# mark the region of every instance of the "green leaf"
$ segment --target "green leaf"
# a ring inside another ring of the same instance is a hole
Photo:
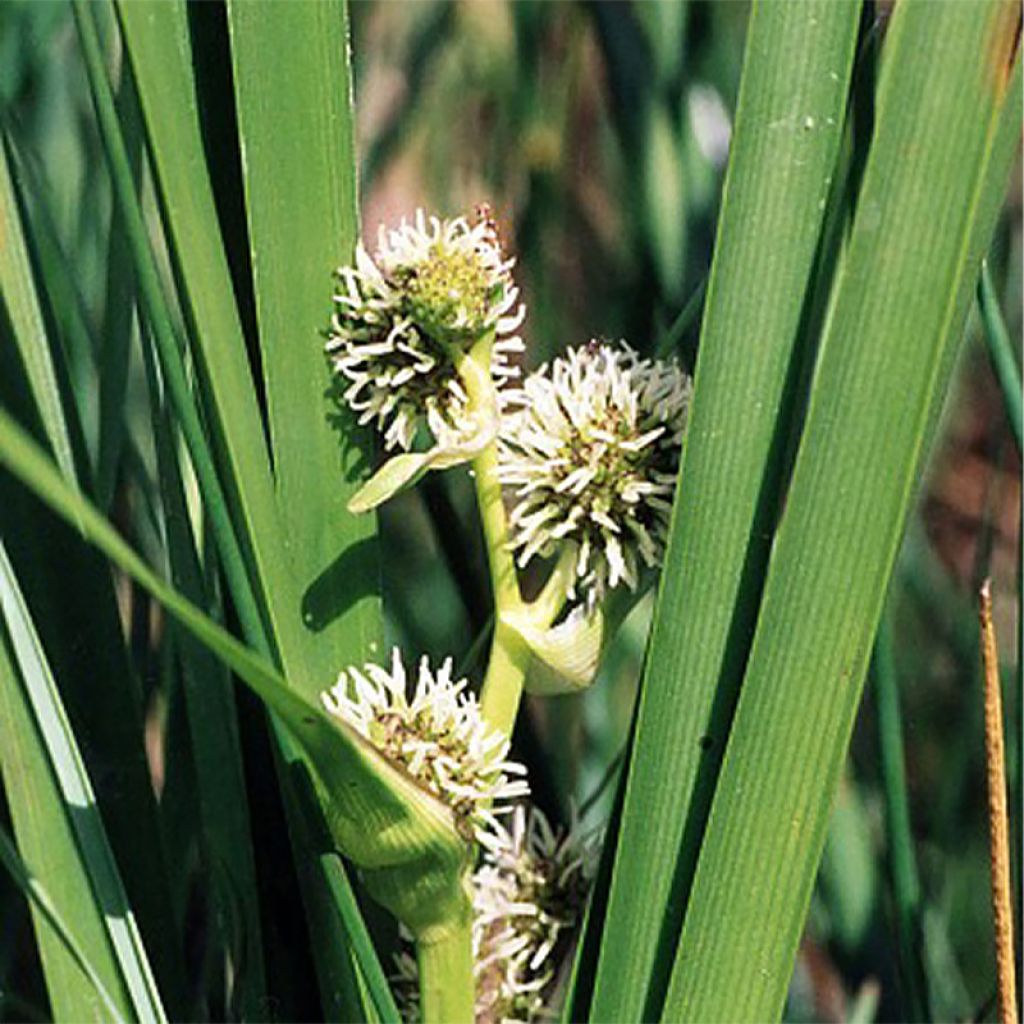
[[[346,665],[364,660],[380,648],[382,635],[375,519],[352,515],[345,507],[365,474],[370,439],[349,414],[340,416],[322,343],[332,309],[333,269],[352,258],[358,231],[354,137],[346,4],[341,0],[307,4],[261,4],[232,0],[227,7],[260,346],[278,497],[290,563],[303,596],[321,580],[316,594],[336,612],[331,620],[316,619],[317,632],[306,636],[313,668],[308,685],[314,687]]]
[[[4,829],[0,828],[0,859],[17,887],[32,905],[33,909],[52,931],[75,964],[88,980],[109,1016],[119,1024],[125,1019],[104,985],[99,972],[93,965],[58,910],[46,889],[22,859],[13,841]],[[5,648],[0,658],[9,667]]]
[[[59,387],[36,290],[13,183],[8,163],[6,138],[0,141],[0,292],[48,441],[64,474],[71,480],[77,479],[72,443],[67,427]]]
[[[213,886],[213,906],[226,944],[230,937],[227,922],[240,915],[238,963],[234,962],[232,948],[224,949],[232,974],[244,964],[236,979],[242,1016],[253,1018],[265,1012],[266,998],[256,872],[233,686],[228,671],[210,652],[182,629],[181,673],[196,781],[196,798],[204,843],[202,849],[206,870],[228,884]],[[153,354],[144,342],[143,355],[152,406],[153,428],[171,578],[179,591],[196,605],[210,608],[192,530],[176,450],[176,435],[168,412],[162,407]]]
[[[301,617],[301,599],[286,554],[286,537],[281,528],[268,470],[267,455],[226,260],[219,235],[198,116],[185,5],[169,3],[147,8],[127,3],[118,7],[156,167],[169,234],[209,400],[208,416],[221,457],[216,460],[224,476],[234,527],[238,529],[255,572],[273,636],[267,636],[258,615],[252,614],[246,569],[234,554],[234,544],[222,512],[219,481],[209,471],[205,437],[192,429],[187,437],[207,507],[215,515],[221,559],[249,641],[264,650],[275,647],[290,683],[311,695],[328,683],[319,670],[310,670],[309,636]],[[348,952],[334,938],[338,932],[318,933],[317,925],[334,917],[310,914],[312,945],[327,1009],[335,1013],[349,970]],[[302,895],[309,908],[332,898],[324,873],[299,863],[299,877],[308,881]],[[175,411],[184,424],[189,423],[191,397],[179,387],[173,390]],[[173,363],[181,356],[164,338],[160,358],[181,378]],[[286,760],[293,761],[297,755],[285,736],[278,734]],[[336,911],[342,920],[350,918],[344,906]],[[297,861],[306,854],[296,849]]]
[[[903,731],[900,698],[889,615],[885,612],[876,635],[872,666],[877,718],[879,758],[883,784],[888,862],[891,876],[892,902],[902,993],[909,1019],[929,1021],[932,1017],[928,1004],[928,990],[923,964],[922,896],[915,855],[903,745]]]
[[[301,747],[316,782],[330,832],[339,848],[360,866],[371,893],[417,936],[443,927],[453,913],[461,912],[466,895],[461,882],[469,861],[470,848],[456,831],[451,811],[388,762],[354,731],[290,688],[273,667],[217,625],[146,566],[85,498],[65,483],[33,441],[4,412],[0,411],[0,460],[40,498],[68,521],[77,524],[83,535],[154,596],[187,629],[221,658],[250,688],[274,712]]]
[[[268,454],[229,270],[221,239],[200,130],[185,5],[176,1],[150,5],[118,3],[118,11],[141,105],[163,207],[172,256],[178,268],[184,306],[191,326],[189,339],[204,376],[206,406],[214,434],[217,467],[233,525],[244,551],[253,563],[278,650],[290,676],[310,687],[328,682],[311,679],[305,668],[300,601],[289,566],[273,488]],[[204,481],[204,499],[211,516],[222,517],[220,503]],[[207,441],[194,436],[187,438],[198,471],[202,466],[201,449]],[[238,603],[243,573],[233,572],[233,596]],[[161,362],[171,366],[171,345],[161,343]],[[175,400],[175,412],[186,428],[190,414]],[[160,342],[165,315],[159,315],[152,325]],[[140,291],[145,298],[145,279],[135,258]],[[129,170],[122,166],[121,177],[130,184]],[[110,126],[113,141],[117,119]]]
[[[5,550],[0,543],[0,601],[12,652],[24,680],[26,696],[63,805],[61,809],[76,841],[94,910],[104,922],[111,950],[116,958],[121,982],[137,1019],[145,1021],[166,1020],[141,939],[100,817],[94,794],[44,653]],[[59,823],[55,825],[58,836],[64,830]],[[65,486],[56,472],[53,479]]]
[[[993,369],[1002,392],[1007,417],[1016,443],[1018,454],[1022,453],[1022,422],[1021,375],[1005,323],[999,308],[994,285],[987,264],[983,264],[978,289],[978,298],[984,332]]]
[[[103,988],[116,1003],[118,1017],[129,1019],[132,1010],[105,927],[101,906],[96,903],[52,769],[3,631],[0,639],[0,770],[17,840],[24,857],[30,861],[57,914],[76,937],[84,958],[92,965]],[[105,1000],[58,935],[35,908],[33,917],[42,966],[54,1020],[97,1019],[106,1009]]]
[[[390,457],[357,492],[348,502],[348,511],[355,515],[370,512],[381,504],[417,483],[433,466],[439,448],[428,452],[418,453],[403,453]]]
[[[758,1021],[779,1018],[868,661],[905,518],[925,456],[929,422],[942,398],[985,251],[1020,136],[1020,77],[1013,63],[1019,10],[1007,1],[963,5],[904,0],[894,10],[885,41],[877,97],[875,130],[835,304],[823,339],[808,415],[780,528],[777,533],[753,646],[696,872],[665,1010],[667,1019]]]
[[[802,309],[838,148],[859,12],[856,3],[758,1],[752,6],[737,115],[695,374],[695,390],[640,705],[637,732],[592,1011],[595,1020],[649,1020],[659,1013],[712,786],[753,625],[776,509],[787,400]]]

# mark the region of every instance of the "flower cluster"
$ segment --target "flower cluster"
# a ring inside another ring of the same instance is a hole
[[[534,557],[558,554],[569,544],[575,556],[575,570],[567,579],[567,598],[582,596],[590,607],[600,601],[609,589],[624,584],[636,590],[643,567],[655,568],[662,560],[691,392],[690,378],[673,363],[642,359],[624,343],[618,347],[592,341],[565,354],[531,374],[519,388],[506,390],[499,443],[499,476],[512,491],[515,503],[510,518],[512,543],[521,567]]]
[[[390,671],[374,663],[342,672],[336,685],[320,696],[327,710],[347,723],[391,761],[452,809],[457,829],[467,838],[493,844],[495,836],[504,834],[497,816],[511,809],[511,802],[528,794],[524,766],[507,759],[508,739],[485,723],[474,695],[466,692],[467,680],[453,680],[451,658],[433,672],[426,658],[421,659],[412,696],[407,696],[407,674],[398,648],[394,649]]]
[[[481,338],[494,333],[491,372],[498,383],[515,373],[508,356],[523,349],[516,332],[525,314],[510,272],[515,261],[504,256],[496,227],[485,207],[473,224],[463,218],[443,220],[418,212],[412,224],[404,220],[397,229],[381,229],[375,258],[359,243],[354,265],[340,268],[327,349],[336,371],[347,381],[343,399],[358,414],[360,425],[373,422],[383,435],[385,448],[409,451],[427,433],[436,447],[449,448],[464,444],[477,430],[469,398],[458,371],[458,357]]]
[[[483,846],[483,858],[472,879],[474,913],[473,938],[476,990],[476,1019],[479,1024],[505,1022],[532,1022],[556,1019],[559,968],[567,962],[596,868],[599,846],[595,836],[585,834],[577,821],[567,830],[553,829],[539,808],[517,805],[510,828],[493,834]],[[395,989],[406,1021],[419,1019],[417,963],[407,950],[396,956]]]

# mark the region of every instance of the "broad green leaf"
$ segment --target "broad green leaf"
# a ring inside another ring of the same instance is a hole
[[[919,0],[903,0],[895,8],[884,43],[874,133],[834,309],[826,327],[806,423],[781,524],[776,537],[757,628],[691,892],[664,1014],[669,1020],[776,1020],[782,1008],[875,633],[905,519],[926,454],[929,425],[942,398],[975,285],[1020,136],[1020,67],[1013,67],[1020,10],[1009,2],[936,5]]]
[[[376,753],[359,735],[290,688],[272,666],[217,625],[146,566],[85,498],[65,483],[34,442],[4,412],[0,411],[0,460],[44,502],[81,530],[82,534],[163,604],[169,613],[221,658],[279,718],[300,746],[313,771],[328,827],[340,850],[360,866],[370,891],[417,935],[431,933],[464,907],[463,875],[469,864],[470,848],[456,831],[451,811]]]
[[[596,1020],[641,1020],[658,1016],[711,790],[754,621],[776,507],[787,397],[802,309],[839,142],[859,12],[857,3],[755,1],[751,9],[743,74],[696,368],[694,397],[640,703],[637,731],[592,1012]]]
[[[34,282],[8,159],[6,138],[0,141],[0,293],[40,416],[47,438],[67,479],[76,479],[75,459],[53,361]]]
[[[375,519],[353,515],[345,506],[364,476],[370,447],[368,434],[339,410],[323,345],[331,312],[334,268],[352,260],[358,229],[347,12],[344,0],[297,4],[262,4],[233,0],[227,7],[260,347],[277,490],[289,560],[303,596],[321,580],[328,581],[330,593],[317,586],[319,599],[328,598],[337,615],[306,636],[313,670],[307,685],[317,687],[344,665],[361,661],[380,649],[382,635]]]
[[[75,936],[83,959],[91,965],[103,990],[109,994],[116,1007],[115,1017],[131,1018],[131,1003],[124,988],[99,904],[94,898],[65,807],[10,651],[5,630],[0,636],[0,764],[5,792],[19,848],[48,892],[53,911]],[[53,932],[44,912],[34,907],[33,918],[42,965],[54,1020],[97,1020],[109,1013],[103,996],[59,935]]]
[[[0,544],[0,602],[13,657],[20,669],[28,703],[63,806],[59,812],[64,814],[78,848],[90,898],[95,901],[94,909],[105,925],[109,945],[118,966],[120,984],[128,996],[136,1018],[142,1021],[166,1020],[158,992],[100,815],[92,788],[47,661],[4,547]],[[63,832],[62,824],[55,823],[58,836]],[[65,486],[56,472],[53,478]]]
[[[48,892],[21,857],[13,841],[4,829],[0,828],[0,860],[17,887],[31,904],[33,909],[59,940],[67,953],[91,984],[103,1007],[112,1020],[120,1023],[124,1018],[102,981],[99,972],[92,964],[87,955],[56,907]],[[0,656],[0,660],[6,660],[7,655],[5,650]]]

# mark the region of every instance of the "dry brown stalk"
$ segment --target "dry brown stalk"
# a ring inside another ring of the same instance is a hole
[[[992,612],[991,581],[987,578],[981,587],[979,611],[985,683],[985,726],[990,835],[991,880],[1000,1021],[1004,1024],[1018,1024],[1013,937],[1012,895],[1010,879],[1008,824],[1002,706],[997,648]]]

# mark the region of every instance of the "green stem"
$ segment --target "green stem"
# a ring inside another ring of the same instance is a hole
[[[1000,310],[988,264],[983,262],[978,288],[979,304],[986,342],[993,369],[1003,395],[1007,416],[1019,453],[1022,449],[1022,409],[1020,371],[1014,356],[1012,343]]]
[[[524,607],[513,558],[508,544],[508,529],[498,471],[497,442],[493,441],[473,460],[472,468],[486,547],[495,607],[495,628],[488,665],[481,696],[481,710],[486,722],[510,736],[519,705],[530,657],[529,649],[517,633],[507,622],[507,617],[521,612]],[[478,341],[460,367],[460,374],[472,404],[482,416],[497,416],[496,401],[490,368],[493,334]]]
[[[900,967],[909,1020],[930,1020],[927,988],[920,958],[921,940],[921,891],[915,858],[908,802],[902,732],[902,722],[893,652],[889,612],[884,612],[875,640],[873,670],[877,707],[880,756],[883,780],[890,866]]]
[[[488,667],[481,695],[481,712],[485,720],[493,727],[501,730],[506,736],[510,736],[514,725],[531,656],[530,650],[517,631],[498,619],[493,639]]]
[[[475,992],[473,971],[471,915],[467,914],[464,920],[436,935],[421,939],[417,943],[421,1013],[424,1024],[472,1024],[474,1017]]]

